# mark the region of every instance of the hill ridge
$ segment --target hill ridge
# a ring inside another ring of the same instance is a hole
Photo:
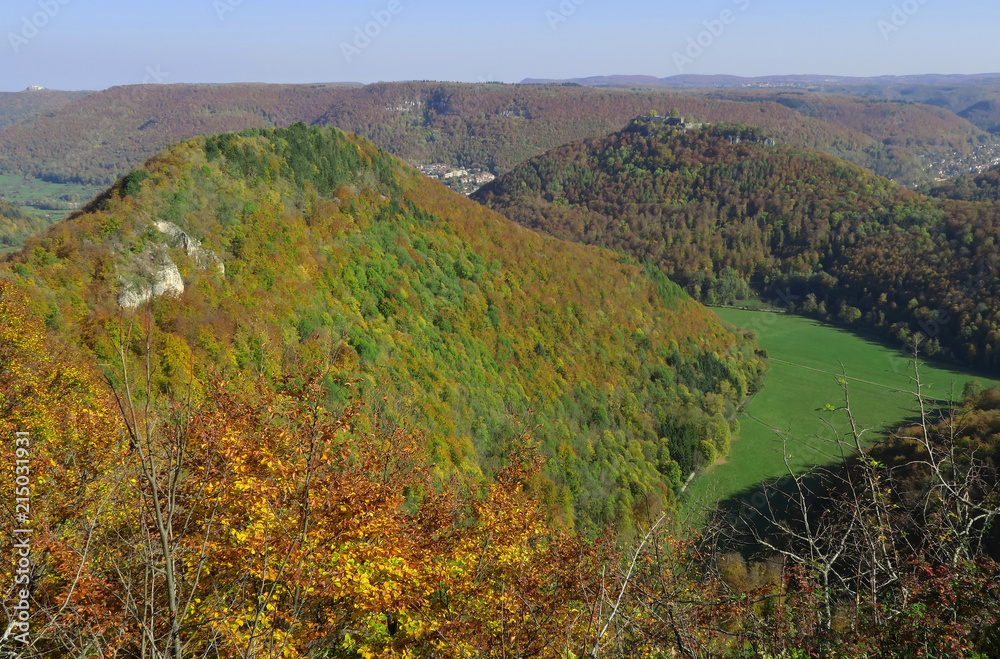
[[[253,372],[265,381],[289,377],[301,360],[329,364],[330,406],[344,406],[355,396],[378,408],[386,423],[409,421],[425,432],[425,449],[437,466],[437,475],[476,483],[499,467],[517,440],[519,426],[532,427],[549,465],[533,484],[558,520],[592,531],[609,522],[628,526],[638,506],[670,507],[683,475],[727,450],[736,405],[762,381],[764,365],[750,338],[734,334],[659,272],[625,256],[540,236],[450,191],[362,139],[340,131],[295,125],[288,129],[256,129],[189,140],[160,153],[77,214],[34,239],[5,261],[46,310],[49,326],[90,349],[101,363],[114,361],[113,339],[104,329],[120,322],[120,293],[134,282],[155,288],[157,274],[142,264],[154,263],[180,275],[184,286],[155,299],[154,386],[163,392],[180,391],[188,377],[200,382],[210,370]],[[168,221],[222,259],[225,268],[201,267],[189,250],[155,226]]]
[[[845,323],[874,327],[903,345],[917,343],[931,354],[1000,369],[1000,337],[994,331],[998,316],[1000,215],[996,205],[932,200],[828,156],[783,145],[765,146],[766,132],[743,126],[721,125],[685,132],[641,122],[610,136],[570,143],[529,161],[480,190],[473,198],[525,225],[567,239],[611,247],[654,260],[696,298],[714,304],[733,302],[752,294],[781,298],[785,308]],[[748,133],[756,139],[735,139]]]

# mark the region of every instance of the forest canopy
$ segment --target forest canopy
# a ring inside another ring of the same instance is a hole
[[[499,469],[521,430],[528,428],[548,461],[530,485],[562,524],[594,532],[611,522],[627,530],[640,508],[672,508],[676,491],[695,468],[726,454],[738,404],[762,384],[765,366],[752,337],[735,334],[655,268],[629,257],[539,236],[447,190],[367,142],[339,131],[295,125],[288,129],[257,129],[182,142],[127,176],[81,213],[32,240],[6,263],[46,307],[47,323],[86,346],[102,364],[115,361],[108,329],[119,325],[123,302],[175,271],[183,291],[155,299],[151,389],[170,393],[201,384],[212,370],[254,373],[269,380],[284,379],[292,355],[318,352],[331,362],[327,406],[338,411],[356,395],[379,404],[382,423],[409,421],[425,431],[423,448],[435,463],[436,477],[478,483]]]
[[[896,342],[917,343],[927,353],[994,369],[1000,368],[1000,271],[1000,212],[995,204],[931,199],[914,193],[841,160],[779,144],[767,130],[739,125],[721,125],[686,131],[636,120],[629,128],[609,136],[574,142],[532,159],[480,190],[474,198],[524,225],[561,238],[610,247],[655,262],[694,297],[714,305],[754,296],[777,300],[778,306],[850,325],[875,328]]]

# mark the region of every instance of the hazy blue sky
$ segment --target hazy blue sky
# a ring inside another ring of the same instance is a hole
[[[236,0],[1,0],[0,13],[0,90],[15,91],[32,84],[65,89],[99,89],[114,85],[147,82],[290,82],[408,80],[518,81],[526,77],[562,78],[622,73],[667,76],[681,73],[755,75],[807,73],[854,75],[990,72],[1000,70],[1000,4],[994,0],[731,0],[642,2],[635,0],[513,0],[490,2],[435,0],[363,0],[355,2]]]

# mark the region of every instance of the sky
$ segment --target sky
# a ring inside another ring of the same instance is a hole
[[[285,83],[415,80],[518,82],[525,78],[567,78],[617,74],[639,74],[663,77],[681,74],[728,74],[746,76],[801,74],[870,76],[930,73],[979,73],[1000,71],[1000,41],[994,34],[1000,22],[1000,3],[990,0],[715,0],[689,2],[621,0],[508,0],[501,2],[434,0],[363,0],[355,2],[299,0],[1,0],[0,5],[0,91],[19,91],[32,84],[57,89],[101,89],[120,84],[260,82]]]

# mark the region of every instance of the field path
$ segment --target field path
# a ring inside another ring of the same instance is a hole
[[[839,374],[812,367],[807,366],[789,361],[778,359],[771,357],[768,361],[793,366],[799,368],[826,374],[836,377],[844,377],[843,374]],[[846,380],[867,384],[889,390],[895,392],[900,392],[901,390],[897,388],[874,382],[858,378],[847,376]]]

